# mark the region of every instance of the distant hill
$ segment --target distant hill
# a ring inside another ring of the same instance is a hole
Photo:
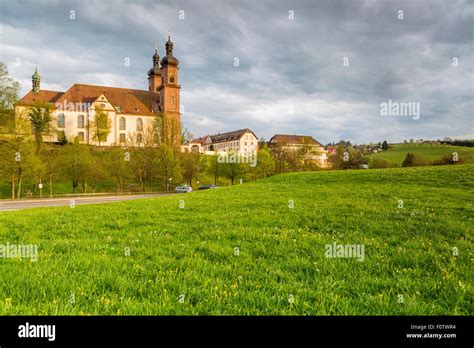
[[[365,158],[370,159],[378,158],[387,160],[401,166],[405,158],[407,153],[412,152],[430,161],[436,160],[446,155],[450,155],[454,152],[457,152],[459,157],[464,159],[465,163],[474,163],[474,148],[448,145],[426,144],[391,144],[388,150],[380,153],[372,154],[365,156]]]

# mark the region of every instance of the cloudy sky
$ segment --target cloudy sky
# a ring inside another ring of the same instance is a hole
[[[286,0],[268,1],[239,0],[229,1],[129,1],[112,0],[90,1],[44,1],[0,0],[0,61],[7,63],[10,75],[21,83],[23,96],[31,87],[31,77],[37,60],[42,82],[40,88],[65,91],[74,83],[82,83],[141,89],[147,89],[147,75],[156,41],[162,56],[169,31],[175,46],[174,54],[180,61],[179,79],[182,87],[183,123],[196,136],[250,127],[258,136],[268,139],[275,133],[308,134],[325,143],[346,139],[359,143],[386,140],[394,142],[410,138],[438,138],[474,134],[473,108],[474,62],[473,51],[474,1],[315,0],[311,1]],[[420,103],[420,116],[381,116],[381,103]]]

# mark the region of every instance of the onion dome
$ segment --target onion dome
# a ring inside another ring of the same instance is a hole
[[[173,56],[173,44],[170,39],[170,36],[168,36],[168,41],[167,41],[165,46],[166,48],[166,56],[162,58],[161,63],[162,66],[167,65],[173,65],[178,66],[179,64],[179,60]]]

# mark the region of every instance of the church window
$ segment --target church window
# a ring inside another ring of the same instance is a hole
[[[78,115],[78,128],[84,128],[84,115]]]
[[[65,126],[65,118],[64,114],[60,114],[58,117],[57,122],[57,126],[60,128],[64,128]]]
[[[125,133],[120,133],[119,135],[119,139],[120,143],[124,143],[125,141]]]
[[[137,143],[139,144],[143,142],[143,139],[142,134],[137,134]]]
[[[136,130],[138,131],[142,131],[143,129],[143,122],[141,118],[138,118],[136,122]]]
[[[126,122],[125,117],[121,117],[119,120],[119,130],[126,130]]]
[[[78,134],[78,138],[80,142],[84,142],[84,132],[79,132]]]

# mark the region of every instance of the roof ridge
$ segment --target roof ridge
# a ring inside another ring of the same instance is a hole
[[[84,86],[88,87],[105,88],[117,89],[131,91],[137,91],[150,93],[149,92],[155,93],[159,93],[158,92],[140,89],[136,89],[121,87],[108,86],[100,85],[87,84],[79,83],[75,83],[68,89],[70,89],[75,86]]]
[[[252,131],[248,128],[244,128],[236,130],[232,131],[229,131],[221,133],[218,133],[211,135],[208,136],[221,135],[222,135],[230,133],[234,133],[244,131]]]
[[[60,93],[64,93],[66,92],[53,90],[40,89],[40,92],[47,92]]]
[[[273,136],[292,136],[307,137],[312,137],[312,135],[306,135],[290,134],[276,134]]]

